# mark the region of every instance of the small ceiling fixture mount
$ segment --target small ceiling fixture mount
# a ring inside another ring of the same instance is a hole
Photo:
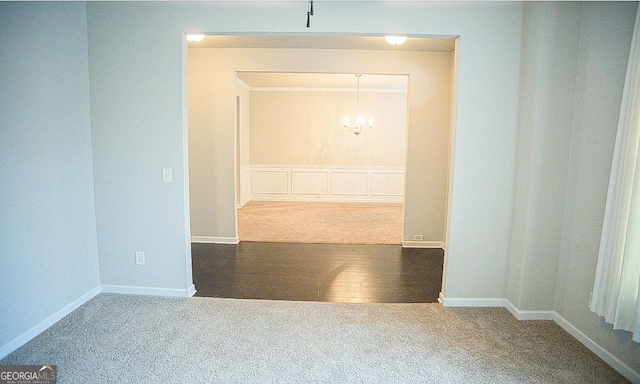
[[[406,42],[407,40],[407,36],[385,36],[385,39],[388,44],[393,45],[400,45]]]
[[[312,16],[314,15],[314,11],[313,6],[314,1],[309,1],[308,9],[307,14],[307,18],[306,27],[309,28],[310,28],[310,16]]]
[[[201,42],[205,37],[205,35],[203,34],[188,34],[186,37],[187,41],[192,42]]]

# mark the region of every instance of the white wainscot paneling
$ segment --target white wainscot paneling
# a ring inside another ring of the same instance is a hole
[[[390,173],[371,173],[371,196],[402,196],[404,192],[404,174]]]
[[[250,201],[251,195],[251,173],[249,167],[242,167],[240,174],[240,196],[241,198],[240,205],[243,205]]]
[[[311,201],[356,202],[402,203],[404,195],[404,167],[399,166],[299,166],[277,165],[250,165],[251,195],[249,200],[258,201]]]
[[[327,195],[329,190],[328,182],[329,178],[329,173],[325,171],[321,172],[312,172],[292,171],[291,174],[292,179],[291,188],[292,194],[301,195]]]
[[[279,171],[261,170],[252,172],[252,194],[288,194],[288,171]]]
[[[336,195],[366,196],[368,193],[368,173],[364,172],[333,172],[331,175],[331,194]]]

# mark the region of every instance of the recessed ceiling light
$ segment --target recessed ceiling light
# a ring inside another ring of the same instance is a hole
[[[405,36],[385,36],[385,39],[388,44],[395,45],[400,45],[407,41],[407,37]]]
[[[201,42],[205,37],[205,35],[201,34],[190,34],[186,36],[187,41],[192,42]]]

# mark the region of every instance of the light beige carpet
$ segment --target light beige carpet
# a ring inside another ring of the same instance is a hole
[[[492,383],[534,383],[547,384],[626,383],[625,379],[552,321],[519,321],[503,308],[445,308],[439,304],[355,304],[202,298],[172,298],[100,294],[2,360],[0,364],[41,365],[57,365],[59,383],[433,383],[476,384]]]
[[[251,202],[238,210],[239,237],[241,241],[272,242],[318,243],[357,244],[402,244],[403,204],[353,203],[286,202]]]

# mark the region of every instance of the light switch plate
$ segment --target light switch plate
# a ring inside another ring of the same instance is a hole
[[[164,168],[163,171],[163,182],[168,183],[172,183],[172,169],[168,168]]]

